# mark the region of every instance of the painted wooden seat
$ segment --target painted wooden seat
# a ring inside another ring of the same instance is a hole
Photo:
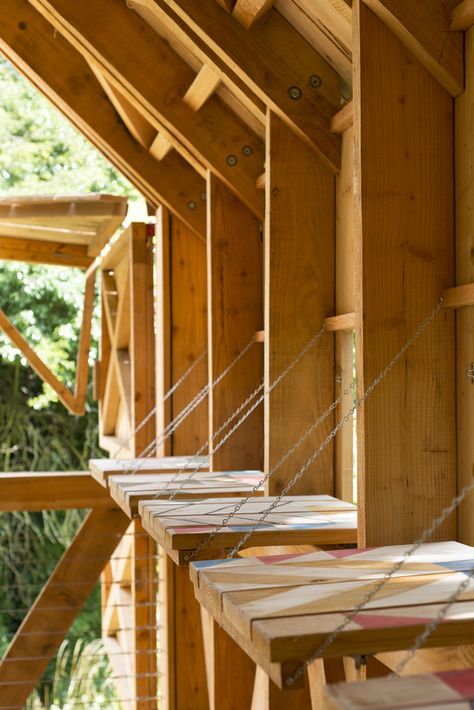
[[[199,503],[210,496],[243,496],[248,494],[252,491],[253,487],[262,481],[263,475],[260,471],[228,471],[224,472],[198,472],[191,478],[187,472],[176,477],[176,472],[170,473],[135,475],[122,475],[108,477],[108,483],[111,496],[130,517],[136,517],[138,513],[138,507],[141,501],[148,501],[150,505],[164,502],[157,499],[153,500],[153,496],[173,496],[176,507],[178,500],[193,498]]]
[[[287,496],[281,500],[259,529],[249,539],[246,545],[292,545],[296,544],[335,545],[356,542],[357,528],[356,508],[351,504],[326,495],[309,496]],[[139,511],[143,526],[178,565],[187,564],[195,551],[232,511],[239,502],[238,498],[217,498],[210,500],[172,500],[142,500],[139,505]],[[212,545],[199,551],[200,559],[215,559],[223,549],[229,549],[238,543],[243,534],[252,528],[275,498],[266,496],[256,500],[252,498],[244,503],[238,514],[230,519],[212,540]]]
[[[197,599],[237,642],[251,649],[254,659],[280,687],[285,687],[295,668],[316,651],[331,632],[335,630],[404,554],[410,546],[394,546],[360,550],[335,550],[283,556],[195,562],[190,569]],[[403,565],[366,606],[348,624],[322,654],[327,657],[366,655],[409,648],[428,621],[434,618],[474,565],[474,548],[454,542],[423,544]],[[428,640],[428,646],[458,645],[471,642],[474,629],[474,579],[448,611],[445,619]]]
[[[140,475],[172,473],[176,473],[183,469],[189,470],[196,469],[207,471],[209,464],[209,460],[207,456],[200,457],[186,456],[165,456],[167,457],[153,458],[115,459],[109,458],[89,460],[89,466],[91,473],[96,480],[103,485],[107,486],[109,476],[130,474],[135,472]]]
[[[376,678],[360,683],[344,683],[327,686],[324,698],[324,707],[328,710],[389,710],[414,710],[420,708],[427,710],[471,710],[474,704],[474,669],[459,670],[403,677]]]

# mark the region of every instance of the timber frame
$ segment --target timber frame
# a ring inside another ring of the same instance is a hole
[[[101,355],[95,367],[95,394],[100,406],[100,443],[115,458],[207,456],[210,470],[279,470],[264,483],[266,496],[279,496],[314,451],[322,452],[289,492],[294,495],[326,494],[358,504],[358,546],[409,545],[473,478],[474,356],[474,277],[472,215],[474,208],[474,1],[470,0],[88,0],[3,0],[0,9],[0,51],[142,192],[156,217],[155,225],[131,224],[102,258],[66,240],[59,257],[51,235],[36,247],[22,233],[0,239],[0,257],[54,263],[63,258],[88,271],[85,312],[90,313],[94,273],[101,273]],[[278,688],[273,681],[292,674],[290,664],[261,664],[258,650],[245,638],[228,635],[231,625],[224,611],[212,615],[200,590],[196,602],[188,568],[177,565],[134,520],[116,523],[125,536],[103,571],[103,637],[111,652],[119,647],[126,660],[113,671],[129,681],[121,688],[128,710],[157,708],[156,608],[161,609],[160,707],[167,710],[321,708],[321,685],[351,675],[340,659],[312,665],[298,688]],[[85,324],[75,395],[56,382],[0,310],[0,325],[74,413],[83,412],[88,334]],[[433,541],[457,540],[474,546],[473,494],[434,532]],[[426,672],[472,664],[472,648],[418,652],[413,668]],[[221,447],[213,434],[263,381],[263,402]],[[51,504],[48,479],[44,497],[36,501],[23,479],[16,480],[4,506]],[[169,437],[162,432],[207,385],[207,395]],[[105,516],[113,495],[106,481],[90,516]],[[396,667],[396,654],[379,654],[367,674]],[[321,420],[288,460],[284,455],[320,416]],[[400,350],[400,360],[372,391],[372,384]],[[437,314],[415,339],[410,338],[435,308]],[[234,685],[225,673],[231,663],[242,682]],[[275,389],[272,384],[292,362],[294,367]],[[245,353],[221,380],[219,376],[244,349]],[[59,500],[73,505],[66,483]],[[155,580],[157,554],[161,580]]]

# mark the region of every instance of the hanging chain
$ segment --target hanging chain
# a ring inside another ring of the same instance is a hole
[[[384,379],[415,341],[424,331],[436,316],[442,307],[443,299],[440,299],[437,305],[429,315],[418,327],[402,347],[371,383],[361,397],[357,398],[356,402],[340,420],[315,451],[286,485],[280,494],[274,499],[269,507],[263,511],[262,515],[252,528],[244,534],[240,541],[230,552],[229,557],[235,556],[250,537],[261,525],[282,499],[295,484],[306,472],[311,465],[318,459],[325,449],[334,438],[340,430],[351,418],[360,405],[365,402],[372,392]]]
[[[407,652],[405,656],[396,667],[390,678],[395,678],[400,675],[408,663],[414,656],[419,649],[423,646],[431,635],[445,618],[453,604],[458,600],[462,593],[468,586],[473,576],[474,571],[472,568],[466,575],[457,588],[441,608],[436,617],[427,624],[422,632],[417,636],[413,645]]]
[[[213,453],[220,449],[223,444],[230,438],[241,425],[255,410],[264,399],[289,373],[314,346],[326,331],[324,325],[312,336],[303,348],[284,370],[282,371],[262,394],[218,443],[213,449]],[[206,448],[211,445],[215,438],[220,435],[241,412],[258,394],[264,387],[263,381],[209,438],[205,444],[199,449],[195,456],[198,456]],[[171,500],[181,491],[186,484],[199,471],[199,467],[189,474],[174,491],[169,498]],[[160,491],[153,497],[158,498],[169,489],[172,484],[184,470],[180,470],[176,475],[169,483],[162,492]],[[263,485],[264,480],[261,480],[258,487]]]

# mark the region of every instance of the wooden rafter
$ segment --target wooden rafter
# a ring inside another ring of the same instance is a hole
[[[0,51],[40,91],[137,187],[153,205],[165,204],[193,230],[202,236],[205,232],[205,209],[199,198],[205,187],[204,180],[176,153],[170,155],[160,163],[135,141],[121,122],[87,63],[76,49],[66,40],[25,0],[3,0],[0,6]]]
[[[232,13],[233,17],[239,21],[242,25],[248,29],[267,14],[275,3],[275,0],[237,0],[234,6]]]
[[[215,97],[210,97],[200,111],[195,114],[181,99],[194,78],[192,70],[136,13],[130,11],[121,0],[88,1],[79,5],[62,0],[31,0],[32,4],[86,57],[94,61],[105,75],[150,122],[157,130],[161,130],[180,153],[198,170],[203,166],[217,173],[259,217],[263,217],[263,197],[255,188],[255,179],[263,165],[263,145],[259,138]],[[137,46],[141,48],[140,63],[135,62]],[[250,155],[243,154],[243,148],[250,146]]]
[[[0,683],[2,687],[0,708],[23,707],[30,693],[40,680],[49,662],[53,658],[70,627],[93,588],[102,570],[129,524],[128,518],[118,509],[108,508],[91,511],[79,530],[71,544],[64,554],[15,635],[0,665]]]
[[[81,415],[85,413],[85,404],[87,397],[87,389],[89,365],[88,360],[90,345],[95,286],[95,271],[86,279],[82,322],[76,368],[76,381],[74,394],[55,375],[49,367],[37,354],[2,310],[0,308],[0,328],[14,345],[19,349],[23,356],[39,377],[55,391],[59,399],[72,414]]]
[[[272,9],[265,21],[247,30],[213,0],[203,0],[198,3],[193,0],[146,0],[151,9],[155,5],[161,9],[161,20],[167,12],[176,31],[181,31],[174,19],[175,13],[210,51],[209,61],[214,62],[221,73],[229,72],[248,84],[251,90],[297,132],[308,145],[319,153],[325,162],[336,172],[340,167],[340,139],[329,131],[329,119],[336,112],[340,98],[340,81],[338,75],[329,65],[278,12]]]

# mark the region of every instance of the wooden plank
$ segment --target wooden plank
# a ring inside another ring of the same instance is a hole
[[[199,467],[202,470],[206,470],[209,464],[207,457],[168,456],[156,458],[152,457],[142,458],[121,459],[115,458],[105,459],[89,459],[89,465],[91,473],[98,482],[102,485],[106,486],[110,476],[120,475],[126,473],[139,467],[140,474],[152,474],[177,473],[183,466],[187,470]]]
[[[438,0],[420,0],[416,3],[407,3],[402,0],[363,0],[366,4],[429,72],[452,96],[457,96],[464,90],[463,38],[461,33],[450,32],[451,11],[458,5],[458,0],[449,0],[445,2]]]
[[[331,332],[352,331],[355,326],[355,312],[350,312],[335,316],[329,317],[324,319],[324,326],[326,331]]]
[[[64,554],[17,631],[0,664],[0,682],[3,686],[0,703],[0,707],[22,706],[39,681],[49,662],[54,656],[67,632],[93,588],[99,575],[128,525],[128,519],[120,510],[107,508],[92,511],[85,520],[71,544]]]
[[[254,25],[259,20],[265,17],[266,14],[269,13],[275,2],[275,0],[237,0],[232,11],[233,17],[243,26],[248,29]]]
[[[207,349],[207,284],[206,245],[198,238],[179,220],[172,218],[171,225],[170,265],[171,293],[171,303],[170,318],[165,336],[171,341],[171,373],[170,384],[174,385],[190,366]],[[194,454],[201,449],[209,437],[209,424],[208,401],[206,397],[180,425],[172,435],[173,454],[178,455]],[[176,416],[208,383],[207,357],[205,357],[175,391],[172,396],[172,417]],[[204,449],[203,454],[207,454],[207,449]]]
[[[243,81],[305,141],[337,172],[340,165],[340,142],[337,136],[329,132],[329,120],[339,104],[340,92],[338,76],[327,63],[278,12],[272,11],[264,23],[258,24],[249,31],[239,25],[212,0],[197,3],[192,0],[154,0],[164,9],[169,6],[210,49],[219,67],[225,73],[228,68]],[[318,88],[307,84],[313,76],[321,78]]]
[[[453,122],[451,97],[362,1],[352,6],[355,13],[354,78],[355,182],[357,186],[355,244],[356,274],[356,358],[359,397],[437,304],[441,289],[452,285],[454,278],[452,229],[453,219]],[[413,541],[456,493],[454,410],[454,348],[453,315],[445,309],[357,413],[360,544],[373,545]],[[454,515],[435,532],[435,539],[450,539],[456,532]],[[441,150],[432,151],[434,142]],[[425,165],[422,175],[418,166]]]
[[[0,236],[0,259],[7,260],[20,261],[30,263],[36,263],[86,268],[92,263],[93,259],[88,253],[88,249],[87,245],[81,245],[48,241],[42,241]]]
[[[471,118],[474,107],[474,83],[472,75],[474,68],[474,29],[469,29],[465,36],[466,91],[455,100],[455,154],[456,184],[456,283],[460,286],[474,282],[474,267],[472,261],[472,250],[474,246],[471,225],[471,217],[474,201],[473,147],[474,131]],[[465,372],[472,367],[472,340],[474,333],[474,313],[472,308],[462,308],[456,311],[457,427],[458,485],[460,489],[471,480],[474,461],[474,443],[471,434],[474,424],[474,389]],[[472,514],[474,503],[472,494],[461,506],[458,519],[459,523],[458,532],[462,542],[474,544],[474,520]]]
[[[89,361],[93,312],[95,296],[95,273],[86,279],[81,329],[79,339],[78,351],[76,369],[76,377],[74,395],[77,409],[77,413],[84,414],[88,391]]]
[[[467,31],[474,23],[474,3],[470,0],[464,0],[453,8],[450,27],[451,31]],[[466,82],[468,78],[467,71],[466,73]]]
[[[171,282],[171,218],[167,208],[161,207],[157,210],[156,219],[156,265],[155,269],[156,279],[155,315],[156,329],[156,399],[158,407],[156,414],[156,433],[159,437],[166,427],[172,420],[171,398],[164,399],[172,385],[173,371],[171,365],[172,350],[171,307],[172,299]],[[170,436],[157,442],[157,456],[169,456],[172,452],[172,440]]]
[[[162,131],[177,150],[197,169],[201,165],[214,171],[235,191],[251,210],[261,217],[263,212],[263,199],[255,187],[255,180],[263,166],[263,146],[259,138],[213,95],[197,114],[176,96],[183,95],[193,78],[193,72],[186,62],[135,13],[130,11],[120,0],[102,0],[85,5],[80,9],[63,0],[32,0],[33,5],[82,53],[94,61],[112,82],[158,131]],[[244,161],[241,157],[243,146],[250,146],[252,152]],[[135,61],[137,45],[142,48],[140,64]],[[159,67],[159,83],[155,80]],[[219,141],[215,140],[216,130],[219,134]],[[107,16],[107,23],[101,21]]]
[[[335,298],[336,312],[341,313],[354,311],[354,240],[353,175],[354,171],[353,140],[353,129],[349,126],[342,135],[342,148],[341,171],[336,180],[336,209]],[[354,501],[354,471],[353,450],[354,426],[353,416],[349,418],[335,437],[335,492],[338,497],[348,501]],[[335,355],[336,361],[335,370],[336,380],[335,395],[340,396],[353,384],[354,372],[353,352],[354,344],[354,334],[352,330],[336,332],[335,341]],[[346,416],[353,405],[352,397],[345,396],[336,410],[336,420],[339,421]],[[356,326],[354,313],[352,329]]]
[[[184,95],[183,100],[193,111],[198,111],[216,90],[221,82],[220,77],[209,64],[204,64],[194,79],[192,83]]]
[[[162,133],[158,132],[155,138],[151,144],[149,150],[150,153],[155,159],[160,161],[164,159],[173,148],[172,144],[166,136]]]
[[[225,370],[262,325],[263,312],[262,265],[263,258],[260,225],[258,221],[218,178],[209,174],[207,199],[208,207],[208,249],[207,256],[209,381],[211,382]],[[212,435],[261,382],[263,366],[261,349],[253,347],[209,394],[209,429]],[[218,442],[210,445],[211,470],[261,468],[261,450],[263,439],[263,419],[261,409],[253,413],[214,455],[213,450]]]
[[[205,188],[203,180],[178,154],[170,155],[161,165],[155,160],[133,139],[120,121],[86,62],[76,50],[25,0],[4,0],[0,10],[0,48],[3,56],[28,78],[100,151],[155,205],[162,203],[178,214],[193,229],[201,234],[205,233],[205,208],[199,204],[198,197]],[[196,204],[196,210],[189,210],[187,206],[190,201]]]
[[[265,224],[265,378],[266,388],[287,367],[322,326],[325,316],[334,312],[334,225],[335,189],[333,176],[326,167],[276,115],[269,112],[266,171],[267,218]],[[265,471],[269,471],[287,450],[334,400],[334,345],[332,337],[325,336],[297,365],[295,369],[265,400]],[[333,427],[329,416],[289,460],[269,479],[266,494],[278,494]],[[319,460],[290,493],[333,493],[333,453],[330,445]],[[314,386],[315,376],[319,386]]]
[[[474,305],[474,283],[469,283],[461,285],[448,289],[446,289],[441,293],[444,300],[443,307],[455,309]],[[471,278],[471,272],[469,271],[469,278]]]
[[[331,131],[335,133],[342,133],[348,129],[353,125],[353,107],[352,100],[350,100],[334,115],[331,121]]]
[[[92,477],[88,471],[70,472],[26,472],[4,473],[0,474],[0,485],[2,493],[0,501],[0,511],[5,512],[26,510],[31,511],[77,508],[96,508],[110,505],[110,498],[107,492]]]

